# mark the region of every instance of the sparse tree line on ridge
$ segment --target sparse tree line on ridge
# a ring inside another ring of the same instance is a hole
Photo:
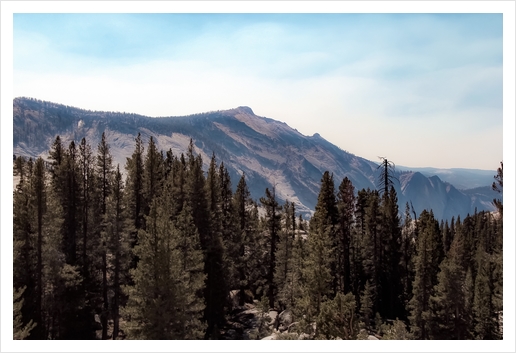
[[[385,339],[501,339],[503,323],[503,205],[496,199],[497,214],[482,212],[445,222],[436,220],[431,210],[423,210],[419,215],[407,204],[400,218],[390,161],[384,158],[380,168],[379,190],[362,189],[357,192],[347,176],[336,186],[332,173],[324,172],[314,216],[308,222],[297,216],[294,202],[278,203],[274,188],[267,188],[258,203],[252,200],[244,173],[234,189],[227,168],[213,156],[206,174],[202,169],[203,161],[191,142],[186,154],[175,155],[170,151],[158,151],[152,136],[145,148],[140,133],[135,140],[134,153],[127,160],[124,179],[120,166],[114,166],[104,133],[96,151],[84,140],[64,146],[58,135],[50,148],[48,162],[17,157],[14,162],[14,174],[20,178],[14,191],[13,326],[15,339],[223,339],[228,317],[236,305],[257,302],[264,314],[270,308],[291,313],[294,324],[276,337],[286,339],[365,339],[371,333]],[[503,191],[503,163],[493,183],[493,190]],[[255,339],[271,333],[258,330]]]

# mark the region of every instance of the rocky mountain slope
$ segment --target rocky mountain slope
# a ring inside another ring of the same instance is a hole
[[[84,136],[95,150],[104,130],[116,164],[125,165],[126,158],[132,154],[135,136],[140,132],[145,142],[153,135],[159,148],[165,150],[171,148],[175,155],[186,151],[191,137],[198,151],[202,156],[206,167],[213,152],[219,162],[223,161],[230,172],[234,188],[242,172],[246,174],[252,197],[257,199],[263,195],[266,187],[276,186],[276,195],[282,202],[287,199],[296,203],[298,211],[306,215],[314,211],[322,175],[325,170],[332,171],[337,188],[345,175],[351,180],[356,189],[375,188],[378,164],[347,152],[330,143],[318,134],[305,136],[284,123],[268,118],[256,116],[250,108],[245,107],[181,117],[169,117],[153,118],[135,114],[89,111],[53,103],[24,98],[16,98],[13,103],[13,151],[15,155],[47,157],[49,148],[56,135],[60,135],[67,145],[71,140],[80,141]],[[474,212],[475,207],[479,210],[493,210],[492,199],[499,196],[486,188],[464,191],[457,190],[453,185],[444,182],[437,176],[427,177],[419,172],[398,172],[399,185],[397,183],[400,210],[404,211],[404,202],[411,201],[417,213],[432,208],[436,217],[445,219]]]

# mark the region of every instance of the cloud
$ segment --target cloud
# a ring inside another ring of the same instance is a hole
[[[400,141],[407,141],[406,136],[420,136],[409,141],[454,149],[452,135],[462,134],[461,141],[466,145],[475,144],[478,132],[497,125],[501,134],[502,109],[501,18],[496,16],[390,15],[334,15],[133,15],[101,16],[88,23],[90,17],[77,17],[79,25],[61,38],[53,32],[55,28],[40,32],[33,27],[15,29],[15,95],[29,96],[89,109],[133,112],[151,116],[183,115],[248,105],[258,114],[284,121],[304,134],[310,135],[316,132],[350,152],[372,158],[388,147],[406,166],[410,153],[403,146],[395,147],[391,139],[384,138],[386,129]],[[443,125],[447,131],[447,140],[436,142],[435,136],[441,136]],[[60,20],[65,29],[74,23],[65,15]],[[485,144],[495,145],[490,136],[486,135]],[[79,39],[74,46],[67,45],[74,38]],[[113,50],[104,53],[111,42]]]

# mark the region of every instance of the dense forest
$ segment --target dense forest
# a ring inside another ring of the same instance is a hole
[[[146,145],[139,134],[135,141],[134,151],[125,166],[114,166],[108,142],[104,135],[95,152],[85,140],[64,146],[58,135],[50,148],[48,160],[17,157],[14,162],[14,174],[19,180],[14,191],[13,215],[14,219],[13,324],[15,339],[228,339],[228,323],[237,308],[252,303],[258,310],[258,325],[249,338],[259,339],[274,333],[277,339],[367,339],[370,334],[383,339],[502,339],[503,332],[503,204],[495,199],[497,213],[481,212],[444,222],[435,218],[431,209],[416,214],[409,203],[399,210],[391,163],[385,158],[381,164],[377,190],[356,190],[348,178],[336,182],[331,171],[322,175],[319,196],[313,217],[307,221],[298,216],[294,202],[279,205],[272,185],[257,202],[251,198],[245,174],[241,175],[235,188],[227,170],[213,155],[207,172],[202,170],[203,162],[191,141],[187,154],[175,155],[170,151],[158,151],[152,136]],[[503,192],[503,163],[494,177],[493,189]],[[289,315],[289,320],[270,322],[270,309]]]

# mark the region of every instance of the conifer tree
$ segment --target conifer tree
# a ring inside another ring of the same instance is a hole
[[[97,148],[96,171],[99,187],[99,196],[100,208],[99,221],[103,222],[97,232],[105,234],[101,239],[99,235],[99,243],[97,249],[97,253],[101,259],[101,263],[99,267],[102,274],[101,291],[102,308],[100,314],[102,329],[102,339],[107,339],[109,309],[108,286],[108,241],[106,234],[109,220],[107,218],[107,205],[113,189],[113,171],[112,156],[110,151],[110,147],[106,140],[105,133],[103,133],[101,140]]]
[[[46,198],[45,175],[44,160],[40,157],[36,161],[34,167],[33,181],[32,182],[34,189],[34,210],[36,217],[36,221],[35,226],[37,234],[36,247],[37,260],[36,265],[36,287],[35,310],[35,315],[34,322],[41,324],[35,329],[36,336],[35,338],[43,339],[45,334],[42,323],[43,321],[43,288],[44,284],[43,279],[43,246],[44,242],[43,235],[43,217],[46,211]]]
[[[19,291],[13,288],[13,340],[21,340],[25,339],[29,336],[31,331],[37,324],[31,320],[26,324],[23,323],[22,316],[22,309],[24,300],[22,296],[24,291],[26,287],[22,287]]]
[[[154,197],[161,194],[163,175],[163,155],[158,151],[153,137],[151,136],[148,143],[147,153],[144,162],[143,180],[142,184],[143,188],[143,192],[142,208],[145,215],[148,215],[150,208],[150,204]]]
[[[104,216],[104,222],[105,228],[103,236],[105,240],[106,244],[105,250],[110,254],[109,261],[106,261],[106,269],[109,269],[109,274],[112,281],[111,287],[113,294],[110,304],[111,314],[113,320],[113,333],[112,338],[117,339],[120,327],[120,310],[124,297],[122,286],[126,283],[125,274],[129,268],[130,256],[129,231],[132,226],[127,216],[123,200],[124,188],[123,181],[119,165],[117,165],[112,184],[112,188],[107,199],[106,212]]]
[[[291,265],[289,270],[287,273],[287,281],[283,291],[283,297],[287,305],[287,308],[295,308],[299,299],[302,295],[304,279],[303,274],[306,257],[306,243],[301,232],[295,231],[292,243],[292,250]]]
[[[381,171],[378,179],[379,185],[379,192],[383,194],[388,194],[390,187],[394,187],[394,181],[396,178],[394,175],[394,170],[395,166],[393,162],[384,157],[379,157],[383,162],[376,168]]]
[[[218,335],[215,329],[215,325],[220,328],[224,323],[225,319],[225,308],[227,304],[228,291],[226,277],[226,272],[224,266],[224,249],[222,241],[222,220],[220,180],[217,170],[215,155],[213,154],[209,167],[206,183],[206,192],[208,204],[208,210],[210,226],[208,232],[206,242],[206,252],[205,273],[207,274],[206,291],[207,317],[213,318],[213,322],[209,322],[207,335]]]
[[[401,253],[401,229],[397,201],[397,197],[395,189],[391,186],[387,194],[382,195],[382,206],[381,257],[382,261],[381,266],[381,292],[382,300],[379,312],[382,317],[390,319],[402,318],[406,317],[403,301],[403,289],[400,268],[402,254]]]
[[[312,218],[310,228],[310,233],[312,233],[312,229],[317,233],[323,234],[327,233],[331,241],[330,249],[332,258],[330,262],[331,269],[332,295],[335,295],[338,289],[337,261],[339,242],[337,234],[338,222],[338,212],[333,175],[326,171],[325,171],[321,180],[321,188],[318,196],[318,200],[315,208],[315,212]]]
[[[319,314],[322,303],[327,300],[333,298],[332,287],[332,283],[333,279],[331,275],[331,271],[333,259],[333,243],[330,237],[330,225],[325,228],[319,227],[314,229],[310,228],[310,232],[307,241],[307,253],[303,276],[305,282],[304,295],[308,297],[311,309],[316,317]]]
[[[274,273],[276,266],[276,252],[279,234],[281,227],[280,221],[282,217],[280,213],[281,209],[276,199],[275,192],[275,187],[273,187],[271,192],[267,187],[265,191],[265,197],[260,198],[260,201],[265,209],[265,223],[266,231],[268,235],[270,248],[269,249],[269,260],[267,276],[267,294],[269,301],[269,306],[274,309],[275,305],[275,301],[277,289],[275,286]]]
[[[199,339],[203,330],[201,321],[203,307],[202,302],[204,276],[202,272],[202,252],[197,231],[194,224],[189,207],[184,207],[175,227],[158,200],[153,200],[149,215],[146,220],[147,230],[139,230],[139,243],[134,250],[140,258],[136,268],[131,271],[135,284],[126,288],[129,295],[128,303],[123,311],[127,322],[125,328],[128,333],[128,338],[139,339]]]
[[[54,190],[58,191],[57,194],[60,198],[64,198],[64,192],[60,192],[64,186],[65,182],[63,172],[62,174],[61,168],[63,164],[65,156],[65,149],[62,143],[59,135],[57,135],[53,143],[49,152],[50,168],[51,180],[52,186]]]
[[[81,256],[82,274],[85,278],[89,278],[89,262],[87,257],[88,253],[88,239],[91,235],[90,222],[89,216],[91,212],[91,202],[94,184],[93,163],[94,162],[91,147],[86,143],[86,139],[83,138],[79,146],[79,181],[81,185],[82,195],[81,194],[82,204],[81,216],[82,232]]]
[[[282,215],[283,225],[279,233],[276,254],[276,266],[274,276],[275,286],[278,291],[278,304],[284,309],[288,302],[291,307],[293,304],[293,299],[294,281],[292,277],[293,275],[293,247],[295,236],[295,225],[296,221],[295,214],[295,204],[290,202],[287,200],[284,205]]]
[[[144,220],[143,199],[144,195],[143,176],[144,171],[143,158],[144,149],[141,134],[139,133],[135,140],[135,149],[131,157],[127,159],[126,167],[125,168],[127,172],[126,185],[127,206],[130,211],[131,217],[136,231],[140,229],[144,228]],[[135,232],[131,241],[133,248],[137,243],[136,232]],[[133,261],[132,267],[134,268],[136,261]]]
[[[362,295],[360,297],[360,314],[361,318],[367,327],[370,328],[372,326],[373,314],[373,307],[375,299],[375,294],[369,280],[368,280],[365,285]]]
[[[64,252],[66,256],[66,262],[74,267],[77,263],[77,242],[80,220],[80,216],[77,212],[80,208],[80,199],[81,191],[79,183],[78,166],[78,158],[76,146],[74,141],[71,141],[67,151],[63,162],[64,170],[66,176],[65,187],[65,192],[64,215],[64,229],[65,233],[64,240]]]
[[[429,337],[432,339],[468,339],[470,332],[471,313],[468,309],[467,300],[466,272],[463,266],[462,260],[464,248],[463,238],[457,236],[452,243],[450,249],[445,258],[440,265],[440,271],[438,275],[438,283],[434,288],[434,294],[430,297],[429,306],[429,311],[425,314],[429,329]]]
[[[408,201],[406,205],[402,229],[401,248],[401,260],[400,273],[403,289],[403,293],[404,307],[407,308],[412,295],[412,285],[415,277],[414,260],[416,253],[416,227],[415,220],[412,219],[411,215],[411,211]]]
[[[503,162],[500,162],[500,166],[497,170],[497,175],[494,176],[495,180],[492,185],[492,189],[500,193],[502,193],[503,187]],[[494,199],[493,202],[497,209],[499,213],[503,216],[503,207],[502,203],[500,199]]]
[[[37,229],[34,217],[35,212],[33,199],[34,187],[33,171],[34,171],[32,158],[22,165],[18,173],[20,180],[16,187],[13,196],[13,290],[24,288],[20,295],[20,301],[23,300],[20,316],[22,319],[22,325],[27,325],[31,320],[34,321],[36,290],[36,245]]]
[[[417,255],[415,259],[415,277],[413,285],[413,296],[409,304],[411,311],[410,322],[416,339],[429,339],[428,325],[428,321],[425,314],[429,309],[429,300],[433,294],[433,289],[437,282],[437,275],[442,254],[441,235],[439,231],[439,224],[435,219],[432,211],[428,212],[424,209],[419,218],[419,232],[417,241]]]
[[[237,228],[231,181],[228,170],[221,161],[218,172],[220,191],[221,232],[221,237],[224,250],[224,267],[227,274],[226,277],[228,290],[237,289],[239,286],[238,272],[235,261],[240,244],[234,244],[233,239],[238,231]]]
[[[380,277],[381,275],[383,259],[382,258],[382,248],[381,219],[380,200],[378,191],[374,190],[368,190],[365,195],[366,201],[366,205],[364,219],[364,224],[365,232],[364,236],[363,255],[364,260],[363,263],[365,279],[363,281],[369,280],[374,299],[373,308],[373,312],[377,313],[380,309],[381,295],[382,292],[381,287],[382,281]]]
[[[110,151],[110,147],[106,140],[105,131],[102,134],[101,140],[97,148],[96,165],[96,173],[100,181],[99,185],[101,192],[100,204],[101,214],[106,214],[106,209],[107,199],[110,194],[112,189],[111,184],[113,173],[113,167],[112,156]]]
[[[81,267],[82,283],[86,304],[83,309],[85,318],[88,317],[87,323],[91,324],[94,320],[95,311],[95,306],[97,299],[98,287],[94,276],[96,268],[96,250],[99,245],[98,224],[100,220],[100,211],[95,202],[99,200],[97,180],[97,176],[95,172],[95,159],[90,146],[84,137],[79,145],[78,166],[78,183],[81,188],[80,203],[81,205],[80,220],[82,231],[82,236],[77,240],[80,248],[80,257],[78,261]],[[84,327],[85,331],[87,330],[94,331],[94,327]]]
[[[345,177],[339,187],[339,190],[337,194],[337,204],[339,213],[339,233],[338,231],[339,240],[337,248],[337,266],[338,288],[341,293],[348,293],[351,289],[351,270],[350,251],[354,211],[355,213],[355,202],[354,187],[349,179]]]
[[[356,304],[354,295],[352,293],[348,293],[345,295],[339,292],[334,299],[323,303],[317,319],[317,331],[316,338],[333,339],[339,338],[348,340],[355,339],[358,332],[358,321],[355,314],[356,310]]]
[[[254,243],[255,234],[253,234],[252,213],[253,204],[244,174],[240,177],[233,199],[233,203],[235,211],[235,215],[236,231],[228,242],[228,255],[234,265],[236,278],[234,281],[239,289],[239,305],[243,307],[245,300],[245,290],[249,288],[251,279],[250,268],[257,264],[252,261],[256,258],[252,255],[257,249]]]
[[[176,225],[174,235],[177,242],[177,247],[180,251],[178,283],[176,287],[178,291],[176,306],[176,311],[179,323],[177,327],[180,339],[201,339],[205,337],[206,325],[203,321],[203,313],[205,306],[204,292],[206,275],[204,274],[203,255],[199,237],[194,224],[191,214],[192,212],[190,206],[186,204],[183,208],[176,221]]]
[[[498,325],[498,316],[494,309],[493,302],[492,264],[490,260],[489,255],[482,250],[480,250],[479,259],[478,261],[479,265],[475,282],[475,290],[473,306],[473,311],[475,326],[474,330],[477,339],[485,339],[490,340],[499,338]]]

